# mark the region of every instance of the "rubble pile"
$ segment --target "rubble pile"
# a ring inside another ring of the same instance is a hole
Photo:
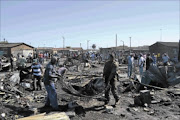
[[[158,86],[166,88],[170,86],[175,85],[179,83],[180,83],[180,63],[179,63],[174,66],[168,66],[168,71],[167,76],[165,72],[165,67],[162,66],[158,67],[154,66],[150,66],[150,67],[144,74],[141,80],[141,83],[149,85],[150,84],[157,86]]]
[[[45,96],[43,96],[45,93],[45,91],[40,94],[34,93],[31,91],[26,90],[26,86],[24,86],[21,84],[19,84],[19,79],[20,81],[19,74],[17,73],[8,73],[3,77],[1,78],[0,83],[0,106],[1,104],[0,114],[3,114],[4,116],[4,117],[1,115],[1,119],[15,119],[29,115],[33,115],[33,111],[31,109],[34,103],[37,102],[37,103],[44,102],[45,98]]]
[[[120,104],[114,107],[114,99],[111,99],[109,105],[104,105],[104,93],[105,87],[104,80],[102,76],[103,64],[96,63],[91,63],[91,67],[85,67],[83,63],[79,64],[80,66],[75,65],[71,65],[68,69],[67,73],[56,81],[56,87],[58,98],[58,103],[61,110],[56,113],[46,114],[43,112],[51,112],[51,108],[43,108],[45,101],[46,93],[44,88],[40,91],[32,91],[32,80],[28,78],[25,79],[20,83],[19,73],[14,72],[6,74],[5,76],[1,77],[0,86],[0,119],[17,119],[22,118],[27,119],[31,119],[39,117],[40,119],[45,118],[62,118],[75,120],[82,119],[147,119],[145,118],[154,119],[165,119],[168,115],[168,119],[176,119],[180,116],[179,112],[180,104],[179,100],[180,96],[178,89],[179,85],[177,81],[180,72],[179,71],[180,65],[176,64],[175,69],[169,68],[168,74],[169,75],[165,76],[163,67],[152,67],[147,71],[144,74],[143,78],[141,80],[138,74],[136,74],[134,80],[140,80],[141,83],[149,85],[157,86],[161,87],[165,89],[158,90],[154,88],[148,89],[148,87],[144,87],[145,90],[137,91],[139,81],[134,82],[130,81],[127,77],[127,65],[120,65],[118,73],[119,75],[119,81],[117,81],[117,86],[118,94],[120,97]]]

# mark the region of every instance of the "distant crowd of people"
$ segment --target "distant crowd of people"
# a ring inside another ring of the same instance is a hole
[[[139,73],[142,78],[142,75],[144,71],[144,70],[148,70],[152,64],[152,66],[157,66],[157,54],[156,56],[153,52],[152,56],[150,53],[146,54],[143,55],[142,53],[138,54],[140,55],[132,53],[127,57],[128,63],[128,77],[131,78],[132,72],[137,72],[137,68],[139,68]],[[162,56],[161,62],[163,62],[161,63],[165,66],[165,70],[167,74],[167,66],[168,66],[170,61],[175,62],[173,63],[177,63],[178,62],[178,58],[176,56],[172,59],[170,59],[168,55],[165,52]]]

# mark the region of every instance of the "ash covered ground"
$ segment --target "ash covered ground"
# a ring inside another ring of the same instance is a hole
[[[117,82],[117,90],[120,97],[120,102],[114,108],[115,101],[111,93],[111,99],[109,105],[104,105],[104,94],[103,90],[98,92],[94,89],[86,85],[91,82],[90,81],[102,78],[102,74],[104,63],[99,63],[95,62],[91,64],[91,68],[87,67],[82,70],[81,66],[78,67],[78,71],[76,65],[69,68],[67,72],[64,76],[63,81],[57,81],[56,85],[58,97],[58,103],[60,107],[60,111],[56,111],[55,113],[65,112],[70,119],[75,120],[117,120],[121,119],[130,120],[138,119],[142,120],[146,119],[151,120],[158,120],[162,119],[173,120],[180,120],[180,84],[175,85],[161,90],[156,88],[146,87],[150,92],[151,100],[150,104],[141,105],[135,104],[135,99],[140,93],[133,87],[129,87],[132,83],[127,76],[127,65],[120,65],[118,73],[120,78]],[[44,109],[43,107],[45,103],[46,92],[44,88],[40,91],[32,91],[26,84],[26,86],[14,84],[15,80],[10,79],[14,74],[18,76],[18,70],[12,73],[6,72],[0,72],[1,80],[0,103],[0,119],[17,119],[30,116],[37,114],[44,113],[48,114],[52,113],[51,108]],[[44,66],[49,62],[47,61]]]

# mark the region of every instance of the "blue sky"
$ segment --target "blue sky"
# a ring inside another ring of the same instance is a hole
[[[41,0],[37,1],[33,0],[1,0],[0,7],[1,15],[0,13],[1,30],[1,34],[0,39],[6,38],[10,42],[24,42],[31,45],[36,47],[40,46],[53,47],[63,47],[63,42],[62,35],[65,39],[65,46],[79,47],[81,42],[82,47],[85,49],[87,48],[87,40],[90,40],[89,45],[96,44],[97,48],[102,47],[111,47],[115,46],[115,35],[118,34],[118,45],[122,45],[121,39],[125,44],[129,46],[129,37],[132,37],[132,46],[150,45],[156,42],[161,40],[161,33],[160,29],[162,29],[162,41],[173,41],[175,42],[179,40],[179,23],[180,19],[179,16],[180,12],[179,5],[180,5],[178,0],[173,0],[165,1],[161,0],[157,1],[151,0],[146,1],[144,0],[139,1],[135,0],[127,0],[129,1],[121,0],[118,1],[114,0],[105,1],[107,0],[91,1],[90,0],[84,1],[80,0],[80,1],[71,0],[65,1],[59,0]]]

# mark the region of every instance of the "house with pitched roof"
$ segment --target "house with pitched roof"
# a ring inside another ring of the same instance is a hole
[[[34,47],[24,43],[15,43],[1,42],[0,45],[0,56],[3,56],[10,57],[11,54],[13,54],[13,56],[17,57],[17,55],[24,55],[26,57],[30,54],[28,53],[32,53],[33,55]]]

